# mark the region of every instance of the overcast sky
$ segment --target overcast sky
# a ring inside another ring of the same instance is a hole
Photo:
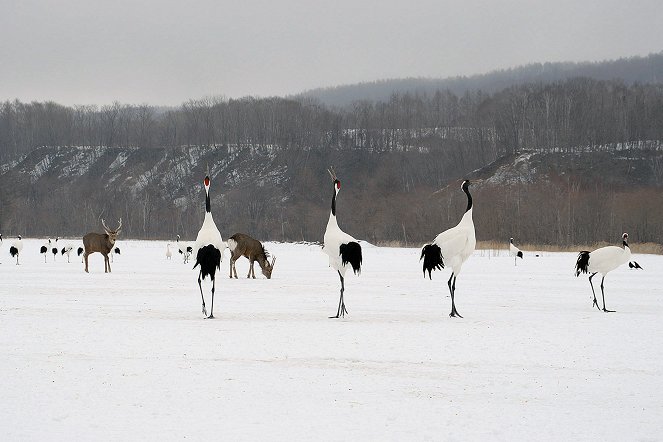
[[[325,0],[42,0],[0,0],[0,99],[52,100],[65,104],[147,103],[157,105],[177,105],[190,98],[286,95],[321,86],[330,86],[389,78],[468,75],[535,62],[601,60],[663,51],[663,0],[482,0]]]

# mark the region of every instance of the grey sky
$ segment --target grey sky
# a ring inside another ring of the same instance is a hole
[[[0,0],[0,99],[51,100],[66,104],[146,103],[160,105],[176,105],[188,99],[208,96],[283,95],[311,88],[409,76],[442,77],[473,74],[540,61],[567,61],[600,60],[662,51],[663,2],[659,0],[626,1],[622,0],[538,0],[390,0],[372,1],[350,0],[230,0],[51,0]]]

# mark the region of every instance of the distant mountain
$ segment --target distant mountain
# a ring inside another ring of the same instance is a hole
[[[465,77],[454,77],[442,79],[422,78],[389,79],[350,85],[315,89],[303,92],[296,97],[312,98],[330,106],[344,107],[358,100],[387,101],[393,93],[404,93],[433,95],[437,90],[448,90],[457,95],[461,95],[470,90],[480,90],[491,93],[516,85],[534,82],[550,83],[576,77],[587,77],[599,80],[622,79],[626,84],[641,83],[663,83],[663,52],[642,57],[638,56],[599,62],[578,62],[535,63],[524,66]]]

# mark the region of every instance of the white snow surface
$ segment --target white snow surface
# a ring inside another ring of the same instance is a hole
[[[345,298],[349,314],[343,319],[327,319],[336,312],[340,285],[319,245],[266,243],[266,249],[278,257],[272,279],[229,279],[226,264],[217,276],[214,320],[203,319],[196,271],[179,259],[165,260],[166,241],[117,241],[123,254],[115,256],[111,274],[103,274],[103,259],[98,253],[90,256],[90,274],[85,274],[79,257],[45,262],[39,253],[40,239],[26,240],[18,267],[4,247],[0,253],[0,426],[4,440],[625,440],[662,440],[663,436],[663,295],[662,256],[634,255],[645,271],[630,271],[626,265],[610,273],[605,281],[607,307],[618,311],[606,314],[593,308],[587,276],[573,277],[576,254],[566,253],[535,255],[528,251],[515,267],[506,250],[500,257],[478,251],[468,259],[457,281],[457,308],[464,318],[449,318],[448,270],[433,273],[433,281],[423,278],[418,249],[366,247],[361,276],[347,276]],[[237,261],[239,275],[248,271],[248,260]],[[203,282],[208,307],[211,283]]]

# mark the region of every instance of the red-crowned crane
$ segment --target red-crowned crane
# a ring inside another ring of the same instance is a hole
[[[510,238],[509,251],[510,249],[510,255],[514,257],[514,265],[517,265],[517,261],[516,263],[518,257],[522,259],[523,259],[523,254],[521,250],[517,247],[515,246],[513,242],[513,238]]]
[[[54,262],[58,252],[58,243],[59,237],[56,237],[56,239],[54,243],[52,245],[51,251],[54,257]]]
[[[40,253],[44,255],[44,260],[46,264],[47,261],[47,252],[51,245],[51,240],[49,237],[48,241],[43,244],[40,248]]]
[[[593,295],[593,306],[600,310],[596,297],[592,281],[592,278],[598,273],[602,274],[601,287],[603,302],[603,312],[613,312],[615,311],[606,309],[604,290],[604,281],[605,277],[608,273],[629,261],[631,257],[631,251],[627,242],[628,234],[623,232],[622,239],[622,243],[623,247],[613,246],[608,246],[597,249],[591,252],[587,251],[581,251],[578,256],[575,268],[575,272],[576,278],[581,273],[590,273],[589,280]]]
[[[360,245],[356,239],[342,231],[338,226],[336,214],[336,198],[341,187],[341,183],[337,178],[335,173],[331,167],[328,171],[332,178],[333,182],[333,192],[330,215],[324,237],[323,251],[329,256],[329,264],[338,274],[340,278],[341,286],[339,303],[336,315],[329,318],[336,318],[343,317],[347,311],[344,302],[344,275],[349,266],[350,266],[355,274],[360,274],[362,261],[362,250]]]
[[[460,187],[467,197],[467,208],[458,225],[439,234],[431,244],[425,245],[422,249],[420,260],[423,259],[423,266],[424,278],[427,270],[431,279],[431,271],[449,266],[453,269],[448,282],[452,305],[450,317],[462,317],[457,311],[455,304],[455,286],[457,277],[461,270],[463,264],[474,251],[476,243],[475,230],[472,216],[473,204],[471,195],[469,191],[470,181],[465,179]]]
[[[19,265],[19,256],[21,251],[23,247],[22,239],[21,235],[18,235],[16,240],[13,241],[11,245],[9,250],[10,254],[12,257],[16,257],[16,265]]]
[[[209,171],[204,180],[204,186],[206,195],[205,204],[205,217],[201,228],[198,233],[193,249],[193,253],[196,258],[194,269],[200,265],[200,269],[198,280],[202,301],[202,311],[205,316],[207,314],[204,297],[202,289],[201,280],[209,275],[212,282],[210,315],[206,317],[210,319],[214,318],[213,313],[213,305],[215,289],[215,274],[217,269],[220,269],[220,264],[223,258],[223,254],[225,246],[220,233],[214,222],[211,211],[211,206],[209,192],[210,182]]]
[[[183,255],[183,261],[185,265],[189,260],[192,255],[193,251],[193,247],[187,243],[184,242],[180,242],[180,235],[177,235],[177,239],[176,240],[178,252]]]
[[[170,260],[172,256],[172,253],[170,249],[170,243],[167,243],[166,254],[166,259]]]

